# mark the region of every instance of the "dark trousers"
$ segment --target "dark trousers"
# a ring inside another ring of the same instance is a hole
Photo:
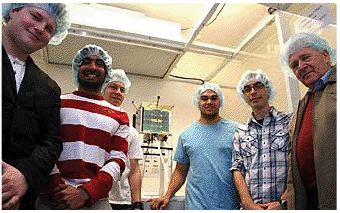
[[[318,195],[318,191],[316,190],[307,190],[308,204],[308,210],[319,210],[319,209],[318,205],[319,207]]]
[[[132,207],[132,205],[126,204],[114,204],[110,203],[112,209],[115,210],[133,210]]]

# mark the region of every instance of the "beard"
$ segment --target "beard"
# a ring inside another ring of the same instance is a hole
[[[103,83],[104,83],[104,79],[97,82],[90,82],[83,80],[85,79],[79,78],[78,77],[79,86],[80,86],[85,89],[92,92],[100,91]]]
[[[204,108],[200,108],[200,111],[201,117],[205,118],[207,120],[213,120],[217,118],[218,116],[219,118],[219,108],[217,109],[215,109],[211,111],[204,110]]]
[[[213,120],[217,118],[218,116],[219,118],[219,112],[216,112],[208,114],[209,113],[202,113],[201,111],[201,116],[205,118],[207,120]]]

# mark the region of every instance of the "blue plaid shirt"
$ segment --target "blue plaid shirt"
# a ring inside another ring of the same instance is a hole
[[[253,116],[244,124],[240,125],[234,134],[233,139],[232,166],[230,171],[239,170],[244,176],[252,198],[255,203],[267,203],[278,200],[280,196],[285,190],[288,171],[288,160],[289,124],[292,114],[288,113],[279,112],[272,106],[270,112],[264,117],[263,126],[257,122]]]

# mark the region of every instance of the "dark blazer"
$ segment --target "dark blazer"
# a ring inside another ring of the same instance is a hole
[[[324,86],[322,90],[318,90],[315,94],[313,114],[313,142],[314,156],[319,205],[320,210],[325,210],[329,209],[334,210],[336,209],[337,194],[336,161],[336,116],[336,66],[335,66],[332,73],[329,78],[328,83]],[[299,172],[296,156],[297,140],[306,106],[307,103],[310,96],[308,91],[305,96],[300,102],[296,113],[291,123],[291,137],[289,145],[289,165],[287,191],[288,193],[288,209],[308,209],[307,197],[305,188]]]
[[[33,209],[35,200],[42,188],[47,187],[49,175],[61,153],[62,149],[62,145],[60,137],[60,95],[61,91],[56,82],[38,68],[30,57],[27,58],[25,73],[18,95],[16,92],[16,86],[14,72],[10,61],[4,47],[2,50],[2,160],[18,169],[25,177],[29,186],[27,193],[21,198],[20,209]]]

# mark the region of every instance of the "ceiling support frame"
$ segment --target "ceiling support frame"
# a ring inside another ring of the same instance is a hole
[[[207,14],[203,14],[201,20],[197,22],[197,23],[194,28],[191,32],[185,44],[184,48],[181,53],[178,54],[178,55],[169,68],[164,76],[164,78],[168,78],[168,77],[170,73],[176,66],[179,61],[188,50],[189,50],[197,36],[198,36],[200,32],[216,11],[218,6],[219,6],[219,3],[214,3],[211,7],[206,13]]]
[[[245,40],[244,39],[236,50],[234,54],[235,55],[236,55],[247,46],[248,43],[254,39],[256,35],[263,31],[265,27],[269,24],[274,21],[275,15],[274,14],[270,15],[262,22],[260,26],[250,33]]]
[[[237,49],[235,49],[234,54],[233,52],[232,58],[235,58],[255,37],[257,35],[264,30],[264,29],[268,24],[272,22],[275,17],[274,13],[273,15],[269,15],[261,24],[261,25],[249,34],[241,43]],[[216,70],[209,74],[204,80],[209,81],[211,80],[223,70],[225,66],[229,64],[229,62],[233,59],[227,58],[225,58],[220,64]]]
[[[204,43],[194,42],[198,35],[215,13],[220,3],[215,3],[210,5],[202,14],[201,18],[196,24],[191,31],[185,42],[159,38],[155,37],[132,33],[111,29],[110,30],[92,27],[76,24],[72,24],[69,33],[81,36],[87,36],[96,38],[116,41],[150,48],[154,48],[176,53],[176,56],[169,66],[163,77],[165,79],[169,77],[169,75],[186,52],[201,54],[213,55],[224,59],[219,65],[216,70],[211,73],[203,80],[206,81],[210,81],[224,69],[226,65],[238,55],[254,38],[258,34],[271,22],[272,22],[275,14],[269,15],[258,28],[257,28],[242,41],[238,48],[234,49],[211,45],[208,45]],[[46,51],[45,54],[49,54]]]
[[[131,43],[137,45],[145,46],[151,48],[159,48],[165,50],[180,52],[192,52],[202,54],[206,54],[230,58],[234,54],[235,50],[228,48],[221,47],[208,45],[204,43],[198,43],[187,45],[184,42],[172,41],[164,39],[137,34],[125,32],[114,30],[109,31],[91,27],[80,25],[72,25],[69,30],[69,34],[80,36],[85,36],[92,37],[100,39],[104,39]]]

